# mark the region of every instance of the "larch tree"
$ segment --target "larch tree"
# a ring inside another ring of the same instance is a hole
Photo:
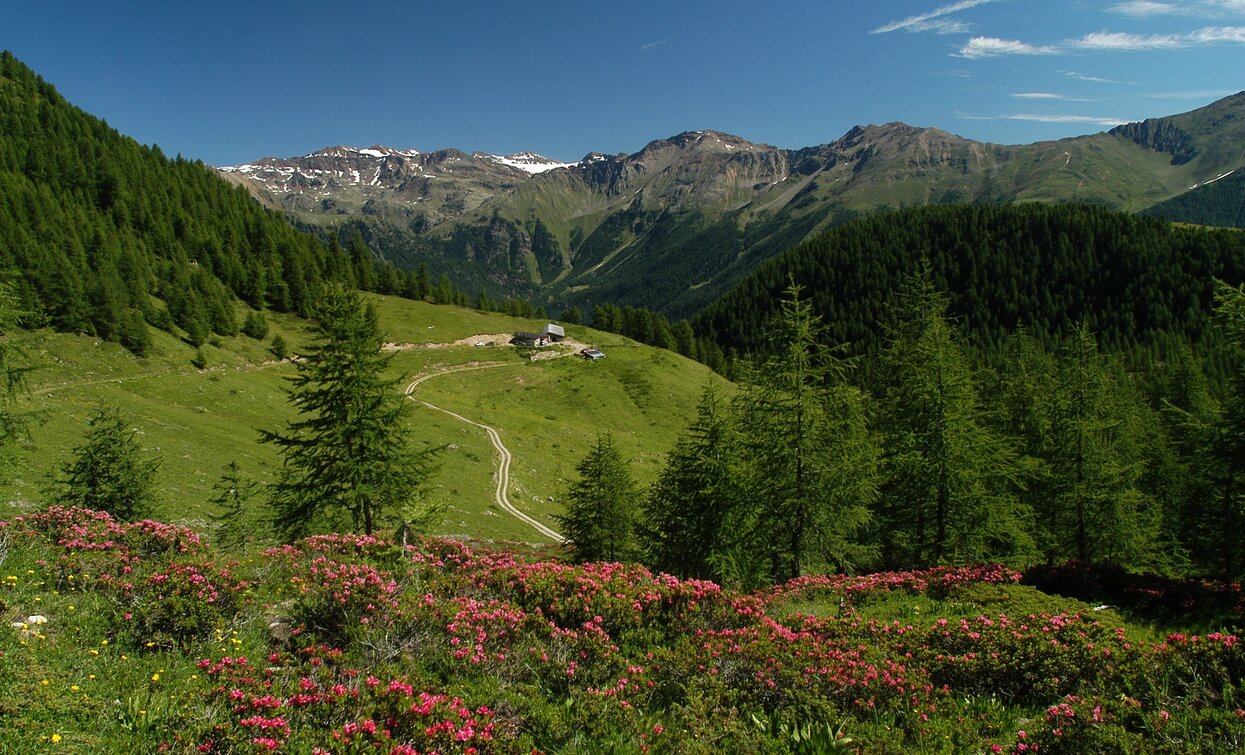
[[[801,288],[791,281],[783,299],[779,316],[771,323],[771,344],[768,355],[753,363],[744,378],[745,387],[735,400],[748,467],[749,496],[756,508],[757,542],[763,543],[771,580],[783,581],[803,575],[811,565],[845,571],[865,556],[858,539],[878,494],[878,444],[867,423],[865,394],[845,381],[846,364],[819,344],[821,322],[812,312],[811,302],[800,298]]]
[[[989,428],[979,400],[975,378],[956,332],[946,317],[946,299],[935,290],[928,274],[914,278],[902,295],[889,346],[883,356],[882,404],[886,439],[886,514],[879,533],[886,561],[892,564],[968,563],[986,560],[1026,561],[1032,552],[1027,513],[1014,496],[1022,475],[1009,442]]]
[[[212,520],[218,524],[216,543],[220,547],[231,550],[244,550],[254,530],[255,521],[251,511],[251,502],[258,490],[258,485],[243,473],[239,463],[235,460],[230,462],[214,487],[214,493],[210,501],[217,510],[209,515]]]
[[[1053,408],[1052,493],[1036,514],[1048,558],[1072,557],[1082,561],[1105,560],[1121,563],[1140,563],[1146,559],[1160,524],[1159,510],[1142,483],[1148,457],[1143,446],[1143,402],[1126,384],[1126,378],[1100,350],[1093,334],[1084,322],[1062,348]]]
[[[599,436],[590,451],[577,466],[579,479],[572,483],[567,493],[565,514],[555,516],[577,559],[581,561],[620,561],[632,558],[635,552],[634,524],[639,494],[627,466],[611,436],[607,433]]]
[[[646,496],[638,532],[649,566],[685,578],[713,579],[720,582],[733,580],[729,565],[737,562],[736,549],[749,550],[749,545],[740,538],[752,528],[740,519],[747,516],[748,509],[743,476],[741,443],[734,419],[718,388],[712,382],[704,388],[695,418],[679,438],[667,456],[665,465]]]
[[[1194,560],[1220,579],[1231,582],[1245,574],[1245,549],[1240,534],[1245,527],[1245,289],[1217,282],[1215,288],[1215,324],[1223,337],[1221,345],[1222,357],[1229,367],[1226,395],[1219,402],[1210,396],[1200,371],[1188,380],[1180,398],[1169,403],[1168,411],[1177,416],[1177,441],[1189,461],[1192,493],[1183,509],[1182,533]]]
[[[8,449],[9,445],[23,437],[27,428],[26,418],[21,412],[14,409],[13,405],[17,398],[26,388],[26,376],[30,370],[29,359],[19,337],[15,332],[24,314],[10,285],[6,283],[0,283],[0,453]]]
[[[436,515],[436,510],[423,502],[422,489],[432,469],[436,449],[413,449],[409,427],[410,404],[398,389],[399,378],[388,375],[391,357],[382,350],[383,340],[374,308],[364,302],[357,291],[334,285],[326,287],[316,312],[317,342],[303,354],[287,394],[298,415],[282,432],[262,432],[261,439],[278,447],[284,459],[270,497],[276,530],[292,540],[317,530],[348,528],[370,534],[385,523],[420,526]]]

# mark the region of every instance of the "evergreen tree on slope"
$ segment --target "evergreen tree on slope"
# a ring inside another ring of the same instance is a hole
[[[382,351],[383,340],[374,308],[364,303],[357,291],[329,285],[316,309],[318,342],[304,354],[287,395],[300,416],[283,432],[262,432],[262,440],[277,445],[283,456],[283,465],[271,495],[275,526],[291,541],[311,532],[347,528],[370,534],[396,514],[403,523],[426,523],[436,512],[421,504],[421,489],[432,469],[432,457],[438,449],[413,450],[408,427],[409,404],[398,389],[398,379],[386,376],[392,357]]]
[[[555,516],[572,548],[579,561],[623,561],[634,555],[634,527],[638,493],[629,471],[609,433],[599,436],[591,450],[577,466],[579,477],[569,488],[565,514]]]

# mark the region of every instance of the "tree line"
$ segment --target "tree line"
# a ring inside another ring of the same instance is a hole
[[[636,491],[612,439],[603,435],[582,463],[561,522],[580,559],[636,559],[673,574],[748,586],[782,581],[815,571],[859,571],[989,562],[1019,565],[1075,559],[1233,579],[1245,574],[1245,549],[1237,536],[1245,515],[1245,290],[1219,283],[1212,312],[1222,362],[1231,366],[1231,389],[1214,392],[1192,348],[1180,350],[1148,381],[1129,371],[1119,356],[1105,349],[1086,320],[1053,343],[1018,328],[999,345],[1006,358],[986,364],[974,360],[963,329],[927,268],[907,280],[884,315],[885,341],[872,371],[848,347],[825,347],[825,324],[792,281],[777,304],[777,314],[766,325],[767,349],[741,363],[739,391],[729,398],[718,387],[706,387],[695,420],[685,429],[649,490]],[[1148,398],[1145,388],[1156,384],[1161,394]]]
[[[1189,344],[1201,355],[1213,359],[1205,365],[1215,383],[1227,378],[1222,366],[1213,360],[1214,329],[1208,329],[1213,303],[1211,280],[1245,281],[1245,235],[1231,231],[1175,227],[1161,221],[1090,206],[1027,204],[1023,205],[919,207],[856,220],[807,241],[768,262],[690,319],[672,322],[661,313],[641,307],[603,303],[591,308],[592,326],[696,359],[732,380],[738,378],[743,356],[764,349],[788,279],[805,281],[813,310],[823,322],[822,343],[850,345],[851,356],[865,356],[864,369],[873,369],[887,341],[883,314],[894,307],[903,281],[924,266],[947,299],[948,315],[961,323],[964,346],[975,360],[1003,360],[1010,334],[1022,328],[1049,350],[1064,335],[1086,323],[1104,349],[1124,354],[1132,365],[1144,367]]]
[[[1151,360],[1153,352],[1185,341],[1203,347],[1213,307],[1212,280],[1245,281],[1245,233],[1174,226],[1166,222],[1091,206],[1026,203],[1010,205],[956,205],[913,208],[856,220],[815,237],[770,260],[690,320],[695,335],[718,344],[725,352],[752,353],[764,348],[787,281],[793,278],[805,284],[812,307],[825,324],[824,343],[850,345],[853,354],[876,358],[888,345],[885,314],[895,307],[903,281],[927,265],[932,282],[947,297],[947,314],[961,323],[966,346],[981,357],[1001,356],[1012,333],[1022,328],[1048,348],[1084,322],[1104,348]]]

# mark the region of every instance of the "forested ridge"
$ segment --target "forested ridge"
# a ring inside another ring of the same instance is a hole
[[[1210,226],[1237,228],[1245,228],[1245,173],[1238,170],[1208,184],[1200,186],[1176,197],[1148,208],[1145,214],[1171,221]]]
[[[855,221],[807,242],[767,264],[692,321],[691,343],[715,343],[731,356],[722,364],[744,389],[728,411],[712,413],[719,427],[734,427],[745,453],[703,448],[690,457],[672,455],[667,487],[709,465],[730,471],[750,492],[704,501],[738,524],[729,537],[697,525],[682,538],[707,553],[696,567],[675,572],[718,579],[787,578],[805,569],[890,568],[939,563],[1092,561],[1235,578],[1245,569],[1245,554],[1234,534],[1245,520],[1241,451],[1245,362],[1242,329],[1245,234],[1180,226],[1094,207],[1026,205],[925,207]],[[648,521],[696,521],[656,489],[647,505]],[[648,559],[662,565],[672,554],[644,521],[638,532]],[[767,555],[760,544],[803,527],[803,538]],[[837,503],[813,502],[813,492],[832,486],[856,491]],[[737,574],[740,532],[752,536],[747,575]],[[805,459],[795,471],[764,468],[766,459]],[[832,531],[845,540],[820,553],[813,542]],[[805,510],[831,511],[826,520],[797,523]],[[868,467],[869,476],[846,483],[835,475]],[[799,494],[778,491],[785,478]],[[689,438],[701,437],[706,429],[693,425]]]
[[[1232,231],[1174,227],[1162,221],[1089,206],[1026,203],[1013,205],[934,206],[910,209],[854,221],[793,248],[762,267],[691,320],[696,335],[743,353],[756,351],[766,340],[765,322],[778,312],[782,292],[792,278],[805,287],[815,313],[825,321],[827,344],[850,344],[858,353],[878,355],[885,336],[886,313],[892,309],[903,280],[928,264],[932,284],[949,296],[948,315],[959,322],[973,346],[996,350],[1019,327],[1047,343],[1085,323],[1108,350],[1202,337],[1211,307],[1213,278],[1237,284],[1245,278],[1245,235]]]
[[[150,344],[148,325],[171,331],[197,345],[214,333],[230,336],[238,331],[238,301],[255,308],[304,313],[322,283],[331,280],[383,292],[428,294],[428,281],[387,265],[378,267],[361,241],[344,249],[334,242],[327,245],[293,227],[283,216],[261,209],[244,189],[232,187],[199,161],[166,157],[157,146],[143,146],[62,99],[55,89],[6,51],[0,54],[0,273],[11,279],[24,308],[59,330],[89,333],[121,343],[141,355]]]

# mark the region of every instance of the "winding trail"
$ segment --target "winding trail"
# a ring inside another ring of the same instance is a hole
[[[494,494],[495,501],[500,508],[532,527],[542,535],[558,543],[564,542],[565,538],[559,533],[518,509],[509,501],[507,492],[510,479],[511,454],[502,442],[498,431],[494,428],[464,417],[454,412],[415,398],[414,393],[417,386],[430,378],[454,373],[515,365],[509,362],[486,362],[459,366],[417,376],[407,385],[404,391],[406,397],[429,408],[446,414],[460,421],[484,429],[499,457],[496,486]]]

